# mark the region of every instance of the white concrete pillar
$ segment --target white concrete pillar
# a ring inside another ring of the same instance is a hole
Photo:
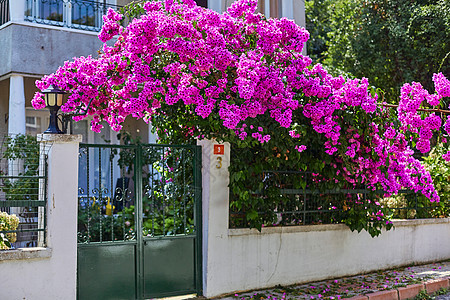
[[[79,144],[82,139],[81,135],[43,134],[38,136],[41,143],[41,149],[46,148],[48,152],[47,227],[47,247],[52,249],[52,262],[49,273],[45,275],[49,278],[53,278],[53,282],[48,282],[48,284],[54,287],[53,294],[48,296],[48,299],[76,299],[77,249],[77,217],[78,203],[77,199],[78,193],[78,154]]]
[[[296,24],[302,27],[306,28],[306,24],[305,7],[305,0],[292,0],[293,2],[293,17],[295,21]],[[303,55],[307,55],[307,48],[305,43],[302,53]]]
[[[9,101],[8,124],[8,135],[26,134],[25,113],[25,104],[24,81],[23,76],[17,75],[12,75],[10,78]],[[16,176],[23,171],[23,161],[19,159],[13,160],[8,160],[8,174],[11,176]],[[20,213],[20,208],[12,208],[10,212],[19,215]]]
[[[292,19],[294,19],[296,23],[297,24],[302,27],[306,27],[305,7],[305,0],[290,0],[288,1],[292,3],[292,9],[293,15]],[[284,10],[283,8],[283,12],[284,14]]]
[[[148,128],[148,143],[155,144],[157,140],[158,139],[157,134],[152,132],[152,125],[149,121]]]
[[[283,0],[282,3],[281,12],[281,16],[286,18],[289,19],[294,20],[294,5],[293,1],[295,0]]]
[[[210,282],[212,290],[220,279],[215,275],[218,273],[213,270],[221,269],[221,263],[228,263],[227,259],[223,259],[223,255],[228,246],[229,208],[229,175],[228,168],[230,164],[230,147],[229,143],[220,144],[212,140],[202,140],[197,143],[202,146],[202,207],[203,229],[202,233],[203,245],[203,290],[206,297],[212,295],[208,285]]]
[[[223,0],[208,0],[208,8],[215,11],[219,13],[222,13],[223,5]]]
[[[26,133],[25,114],[25,99],[24,84],[24,80],[23,76],[19,75],[12,75],[10,78],[9,103],[8,135],[24,134]]]
[[[24,21],[25,9],[25,1],[27,0],[9,0],[10,13],[10,17],[11,21],[15,22],[19,22]]]

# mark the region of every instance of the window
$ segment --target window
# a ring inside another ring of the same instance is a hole
[[[29,127],[36,127],[36,117],[32,117],[28,116],[26,118],[26,126]]]
[[[64,21],[64,14],[65,2],[58,0],[26,0],[26,8],[25,15],[26,19],[32,19],[34,18],[44,20],[49,24],[62,25]]]
[[[117,9],[116,2],[115,0],[26,0],[25,20],[38,23],[87,30],[98,31],[102,25],[102,15],[107,13],[108,8]]]
[[[207,0],[195,0],[196,4],[199,6],[203,7],[208,8]],[[218,0],[214,0],[216,1]]]
[[[49,124],[49,115],[48,110],[35,110],[34,108],[30,107],[26,107],[25,112],[26,115],[25,118],[26,134],[29,135],[35,136],[44,132],[47,128]]]

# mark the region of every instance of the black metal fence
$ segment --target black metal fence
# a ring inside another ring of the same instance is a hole
[[[95,1],[93,0],[26,0],[25,20],[28,21],[43,24],[93,31],[99,31],[103,23],[102,17],[107,11],[110,8],[117,10],[122,7],[108,2],[110,1],[102,0]]]
[[[330,224],[341,223],[348,215],[353,206],[359,204],[380,202],[380,207],[389,208],[393,219],[437,218],[449,216],[450,208],[448,199],[442,199],[440,203],[433,203],[423,196],[408,190],[401,190],[398,195],[387,197],[384,191],[372,191],[364,188],[356,189],[325,189],[326,183],[322,182],[320,178],[314,174],[306,172],[288,171],[270,171],[264,173],[262,180],[265,187],[260,191],[254,192],[252,196],[259,199],[252,203],[260,203],[259,207],[254,206],[241,209],[237,209],[233,202],[233,196],[231,196],[230,223],[230,228],[244,228],[250,226],[246,216],[248,212],[246,209],[255,209],[263,221],[264,226]]]
[[[9,0],[0,0],[0,26],[6,23],[10,20],[9,5]]]
[[[20,135],[15,136],[5,136],[2,140],[1,146],[0,167],[0,249],[10,249],[28,247],[41,247],[45,246],[47,185],[47,149],[43,148],[37,141],[35,137]]]

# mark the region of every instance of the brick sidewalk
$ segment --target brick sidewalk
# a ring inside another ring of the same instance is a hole
[[[269,299],[276,300],[299,299],[327,299],[334,300],[348,298],[355,300],[401,300],[414,298],[421,290],[425,290],[427,294],[431,294],[443,288],[449,290],[450,268],[450,261],[447,261],[438,263],[408,267],[391,270],[380,271],[368,274],[297,285],[291,286],[279,286],[269,289],[250,292],[237,293],[231,296],[223,297],[223,300],[246,300]]]

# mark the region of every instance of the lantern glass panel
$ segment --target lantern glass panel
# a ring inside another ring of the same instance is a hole
[[[46,95],[47,103],[45,104],[49,107],[51,107],[55,106],[56,102],[56,95],[54,93],[50,93]]]
[[[57,106],[62,106],[63,100],[63,96],[65,95],[61,94],[57,94]]]

